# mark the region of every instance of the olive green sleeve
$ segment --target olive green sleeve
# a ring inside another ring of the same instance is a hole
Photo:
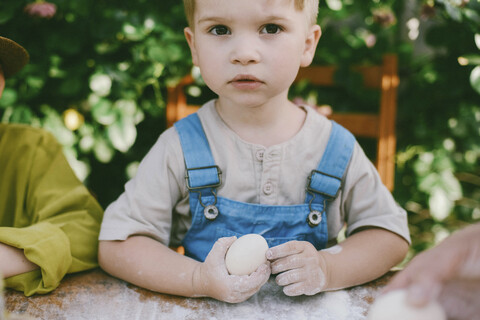
[[[4,206],[10,211],[2,214],[15,217],[8,223],[0,227],[0,242],[22,249],[27,259],[39,266],[41,269],[5,279],[5,286],[24,292],[27,296],[38,293],[46,293],[55,289],[66,274],[90,269],[98,266],[97,259],[98,236],[103,210],[86,188],[77,178],[63,155],[62,148],[50,134],[43,133],[36,139],[28,136],[24,137],[33,151],[23,151],[21,163],[21,168],[15,168],[18,164],[10,162],[11,172],[16,172],[16,183],[5,187],[4,182],[0,182],[0,188],[14,188],[16,201]]]
[[[46,222],[42,222],[25,228],[0,228],[0,241],[11,246],[23,249],[27,259],[41,267],[41,269],[36,271],[8,278],[5,280],[6,286],[24,292],[26,296],[36,293],[46,293],[56,288],[72,263],[69,240],[65,234],[56,226]]]

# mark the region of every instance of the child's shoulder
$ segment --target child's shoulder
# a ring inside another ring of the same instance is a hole
[[[5,136],[9,135],[11,139],[20,140],[24,140],[29,141],[33,139],[42,139],[56,140],[51,133],[44,129],[24,124],[9,123],[7,124],[0,124],[0,135]]]
[[[11,150],[8,152],[13,152],[15,151],[23,153],[27,151],[34,154],[37,149],[42,149],[51,156],[61,151],[61,145],[52,133],[44,129],[23,124],[0,124],[0,140],[3,150]]]

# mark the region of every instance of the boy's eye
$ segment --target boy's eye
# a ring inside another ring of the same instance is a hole
[[[230,32],[228,28],[226,26],[222,25],[218,25],[213,27],[208,31],[211,33],[215,35],[226,35],[230,34]]]
[[[278,33],[282,30],[281,27],[275,24],[267,24],[262,28],[261,33],[270,34],[274,34]]]

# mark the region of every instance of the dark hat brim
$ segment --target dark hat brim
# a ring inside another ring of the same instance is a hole
[[[5,79],[13,75],[19,71],[28,63],[29,59],[29,55],[25,48],[24,48],[15,42],[7,38],[0,36],[0,63],[2,67],[4,73]]]

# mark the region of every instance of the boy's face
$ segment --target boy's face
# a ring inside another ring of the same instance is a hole
[[[307,25],[305,13],[295,9],[293,0],[197,0],[196,3],[193,28],[185,28],[185,34],[191,50],[193,63],[200,67],[203,79],[210,88],[219,95],[220,99],[227,98],[241,103],[252,104],[260,104],[271,98],[281,95],[285,97],[301,66],[307,66],[311,63],[320,34],[320,27]]]

